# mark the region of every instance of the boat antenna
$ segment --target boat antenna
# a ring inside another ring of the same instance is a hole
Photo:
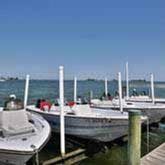
[[[30,75],[26,75],[26,81],[25,86],[24,99],[24,107],[26,110],[28,98],[29,87],[29,83]]]
[[[74,102],[77,103],[77,77],[74,77]]]
[[[129,73],[128,62],[126,62],[126,72],[125,70],[126,76],[126,99],[129,99]]]
[[[61,152],[61,156],[64,157],[65,155],[65,129],[64,125],[65,127],[64,112],[64,68],[65,67],[61,66],[59,68],[59,88],[60,104],[60,140]]]
[[[118,72],[118,86],[119,100],[120,112],[123,113],[123,109],[122,96],[122,87],[121,76],[121,72]]]
[[[155,75],[151,74],[151,93],[152,103],[154,104],[155,103],[155,99],[154,88],[154,76]]]

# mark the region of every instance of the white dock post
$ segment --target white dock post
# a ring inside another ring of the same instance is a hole
[[[74,102],[77,103],[77,77],[74,77]]]
[[[61,153],[62,158],[65,154],[65,127],[64,112],[64,68],[65,67],[61,66],[59,68],[59,87],[60,103],[60,137]]]
[[[154,88],[154,76],[155,75],[151,74],[151,93],[152,103],[154,104],[155,103],[155,99]]]
[[[94,99],[93,98],[93,92],[94,91],[90,90],[90,100]]]
[[[128,62],[126,62],[126,99],[129,99],[129,75],[128,66]]]
[[[122,96],[122,85],[121,78],[121,74],[122,73],[118,72],[118,88],[119,96],[119,100],[120,112],[123,113],[123,109]]]
[[[25,86],[24,99],[24,107],[26,110],[28,98],[29,84],[30,75],[26,75],[26,81]]]
[[[107,78],[105,78],[105,95],[107,98],[108,94],[108,85]]]

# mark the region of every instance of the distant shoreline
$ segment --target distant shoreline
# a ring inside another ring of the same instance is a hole
[[[136,83],[141,84],[147,84],[151,82],[149,81],[144,81],[134,80],[130,80],[130,84],[138,84]],[[57,79],[30,79],[30,81],[60,81]],[[90,80],[84,79],[86,80],[82,79],[77,80],[79,81],[94,82],[102,82],[100,81],[104,82],[104,80],[103,79],[97,80]],[[12,80],[4,80],[7,81],[25,81],[25,79],[14,79]],[[155,83],[165,83],[165,81],[160,81],[162,80],[158,81],[160,80],[153,82]],[[108,82],[111,82],[109,83],[113,82],[117,82],[117,80],[108,80]],[[65,79],[65,81],[75,81],[72,79]],[[124,83],[127,81],[124,81],[126,80],[122,81]]]

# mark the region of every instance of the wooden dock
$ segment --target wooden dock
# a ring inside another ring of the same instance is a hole
[[[149,153],[141,159],[141,165],[165,165],[165,143],[162,144],[158,147]]]

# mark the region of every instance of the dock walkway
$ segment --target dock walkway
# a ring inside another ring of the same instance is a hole
[[[141,165],[165,165],[165,143],[162,144],[158,147],[146,155],[141,159]]]

